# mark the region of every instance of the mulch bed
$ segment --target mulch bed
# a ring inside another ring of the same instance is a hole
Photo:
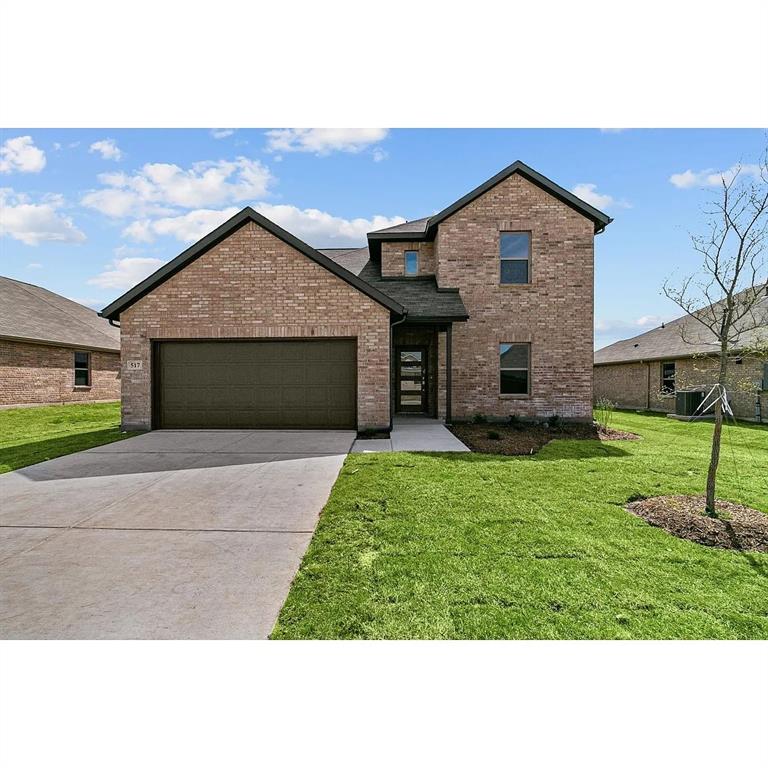
[[[627,440],[639,439],[639,435],[612,429],[605,429],[595,424],[565,424],[555,427],[542,424],[522,424],[518,427],[492,423],[490,424],[455,424],[448,427],[473,452],[503,455],[530,455],[537,452],[550,441],[556,439]],[[498,439],[488,437],[489,432],[499,434]]]
[[[663,529],[672,535],[707,546],[746,551],[768,552],[768,515],[757,510],[727,501],[716,501],[716,507],[719,517],[713,518],[704,515],[705,500],[703,496],[674,495],[649,498],[631,502],[625,508],[652,525]]]

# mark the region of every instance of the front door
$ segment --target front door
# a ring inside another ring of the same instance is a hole
[[[402,412],[423,413],[427,412],[427,347],[396,347],[396,393],[397,411]]]

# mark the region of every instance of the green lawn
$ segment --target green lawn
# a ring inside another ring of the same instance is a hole
[[[768,555],[714,549],[674,538],[622,509],[631,496],[703,492],[712,424],[677,422],[660,415],[617,414],[614,427],[642,434],[642,440],[602,443],[595,441],[555,441],[533,457],[506,457],[472,454],[355,454],[348,457],[272,635],[277,638],[768,638]],[[768,511],[768,427],[744,426],[725,430],[718,496]]]
[[[131,433],[121,433],[119,428],[120,418],[120,403],[94,403],[79,405],[62,405],[0,410],[0,474],[46,460],[131,436]]]

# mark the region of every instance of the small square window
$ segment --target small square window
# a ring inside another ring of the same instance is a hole
[[[76,351],[74,354],[74,382],[75,386],[91,386],[90,353],[86,352],[80,352]]]
[[[410,276],[418,275],[419,269],[419,253],[415,250],[408,250],[404,252],[404,271],[405,275]]]
[[[503,343],[499,345],[500,387],[500,394],[528,395],[530,390],[530,345],[526,343],[519,344]]]
[[[529,268],[531,245],[530,232],[501,232],[499,237],[500,257],[500,284],[525,284],[530,282]]]

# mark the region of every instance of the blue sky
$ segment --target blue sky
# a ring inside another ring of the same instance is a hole
[[[614,217],[614,222],[596,240],[596,346],[631,336],[679,314],[659,292],[664,278],[694,271],[699,263],[690,246],[687,232],[701,228],[701,211],[713,173],[725,171],[738,162],[753,163],[764,145],[765,133],[758,130],[637,130],[345,129],[331,130],[199,129],[159,130],[3,129],[0,138],[0,274],[34,283],[99,309],[243,206],[251,205],[315,247],[364,244],[365,231],[428,215],[441,209],[518,158]]]

